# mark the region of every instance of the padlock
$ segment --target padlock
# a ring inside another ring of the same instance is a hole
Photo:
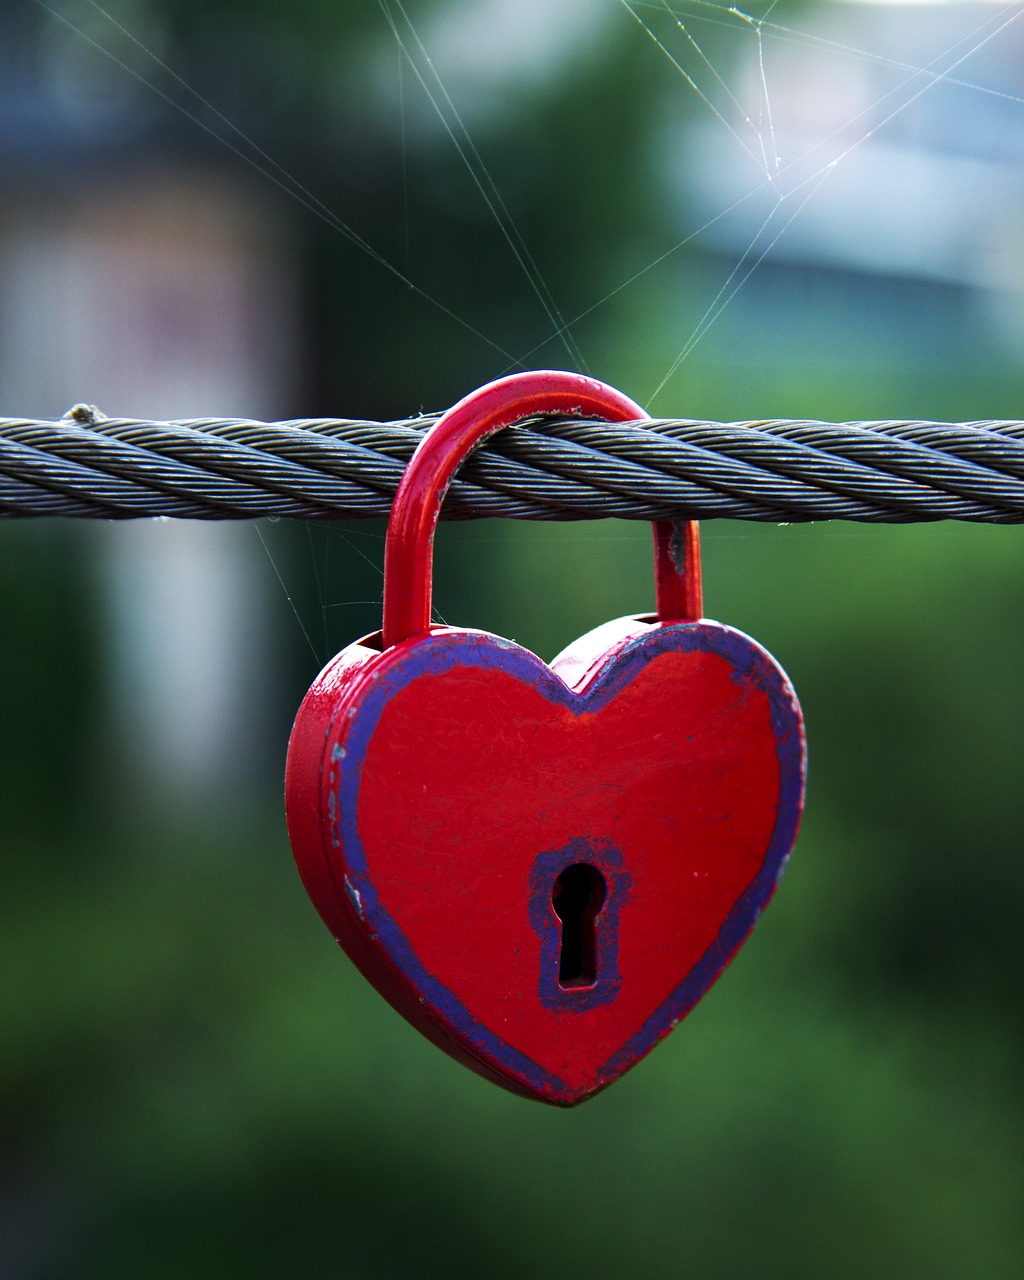
[[[478,442],[507,425],[546,414],[628,422],[645,417],[640,407],[612,388],[580,375],[547,371],[505,377],[464,398],[429,430],[408,465],[394,502],[386,539],[383,630],[349,645],[326,666],[301,704],[290,739],[286,778],[287,822],[300,875],[327,927],[370,982],[409,1022],[457,1060],[516,1093],[561,1106],[575,1105],[615,1080],[675,1027],[722,972],[771,898],[795,839],[804,802],[805,750],[801,712],[787,676],[763,649],[738,630],[702,618],[697,524],[654,523],[657,613],[608,622],[574,643],[549,665],[520,645],[484,631],[431,624],[432,547],[441,501],[458,465]]]

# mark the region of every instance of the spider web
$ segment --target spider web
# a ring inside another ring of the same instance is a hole
[[[846,22],[835,4],[818,11],[819,30],[801,29],[773,19],[776,0],[759,15],[703,0],[672,6],[665,0],[616,0],[612,7],[631,20],[675,75],[678,87],[693,98],[704,123],[697,131],[707,143],[698,161],[733,175],[717,209],[565,322],[534,260],[518,247],[520,238],[500,198],[488,197],[488,206],[538,296],[545,301],[545,313],[570,355],[581,354],[571,334],[585,319],[687,247],[718,240],[729,223],[738,228],[730,235],[733,261],[646,400],[648,405],[660,395],[758,269],[790,240],[821,193],[862,152],[894,131],[917,104],[940,89],[955,90],[966,98],[994,99],[1015,112],[1024,104],[1017,94],[970,79],[971,64],[986,48],[1005,42],[1022,14],[1022,6],[966,6],[954,12],[935,37],[914,39],[912,61],[835,36],[849,27],[883,37],[886,27],[848,21],[850,12],[864,16],[869,6],[849,6]],[[378,0],[402,52],[422,84],[474,181],[496,193],[495,184],[403,0]],[[524,364],[550,341],[551,333],[518,358]],[[694,134],[692,113],[680,114],[684,130]],[[729,37],[709,46],[704,31]],[[797,75],[796,94],[784,76]],[[887,200],[899,200],[899,191],[884,193]],[[780,105],[783,131],[775,126]],[[740,179],[745,163],[751,177]],[[806,118],[818,107],[819,119]]]
[[[463,166],[505,252],[511,255],[536,315],[537,341],[522,351],[484,331],[446,301],[437,288],[424,289],[410,264],[391,261],[135,35],[114,4],[85,0],[71,6],[35,0],[50,15],[220,142],[349,241],[353,248],[461,328],[465,341],[484,343],[492,352],[494,376],[529,363],[555,341],[572,367],[588,370],[587,353],[578,337],[582,324],[623,294],[659,272],[682,250],[710,246],[724,265],[645,402],[648,406],[672,386],[672,380],[762,265],[798,239],[808,214],[855,156],[892,132],[917,103],[939,90],[954,90],[966,100],[994,99],[1013,112],[1024,104],[1013,92],[972,79],[972,59],[1008,40],[1024,9],[1019,4],[958,6],[935,39],[922,21],[909,58],[886,48],[864,47],[863,34],[883,39],[887,28],[861,20],[869,6],[832,4],[800,12],[809,20],[803,28],[780,20],[775,0],[758,14],[706,0],[580,0],[568,6],[564,30],[578,46],[580,31],[629,27],[649,49],[651,75],[666,71],[666,132],[692,156],[691,171],[719,174],[718,190],[708,181],[697,205],[703,216],[568,316],[517,223],[514,202],[503,197],[503,178],[489,160],[485,128],[478,143],[458,62],[445,55],[453,34],[470,35],[472,26],[523,76],[522,58],[538,58],[528,40],[519,64],[501,25],[518,14],[517,34],[535,28],[548,8],[526,0],[488,0],[475,14],[413,9],[411,0],[378,0],[382,30],[392,38],[401,60],[395,80],[404,132],[414,93],[439,124]],[[693,215],[680,200],[678,219]],[[818,102],[820,118],[807,120]]]

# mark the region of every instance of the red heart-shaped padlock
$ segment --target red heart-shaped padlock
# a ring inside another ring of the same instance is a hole
[[[441,499],[458,465],[472,447],[501,427],[539,414],[584,415],[626,422],[644,417],[640,408],[613,389],[575,374],[544,372],[502,378],[461,401],[429,431],[407,468],[393,507],[385,552],[384,631],[347,647],[322,671],[300,708],[290,740],[286,784],[289,831],[302,880],[330,930],[369,980],[415,1026],[451,1055],[511,1090],[558,1105],[574,1105],[617,1078],[679,1022],[720,974],[771,897],[795,838],[804,798],[804,738],[799,706],[785,675],[766,652],[741,633],[701,618],[697,525],[655,523],[657,615],[609,622],[575,643],[549,666],[524,648],[486,632],[429,625],[432,541]]]

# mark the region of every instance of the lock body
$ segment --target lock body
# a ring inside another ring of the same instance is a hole
[[[574,643],[549,666],[520,646],[485,632],[442,627],[382,650],[377,636],[348,647],[320,674],[300,708],[289,749],[287,789],[289,827],[302,880],[330,930],[368,979],[414,1026],[458,1060],[515,1092],[562,1106],[577,1104],[621,1075],[673,1028],[718,977],[773,893],[796,833],[803,797],[803,731],[795,694],[773,659],[742,633],[712,622],[674,624],[630,617],[605,625]]]
[[[432,541],[444,492],[465,454],[494,431],[539,414],[580,415],[635,422],[643,411],[621,393],[580,375],[547,371],[502,378],[464,399],[437,422],[415,452],[396,495],[386,539],[383,631],[347,647],[323,670],[299,708],[289,748],[285,796],[293,851],[306,888],[332,933],[369,980],[417,1028],[452,1056],[515,1093],[571,1107],[609,1084],[641,1058],[681,1020],[724,969],[770,899],[796,836],[804,790],[804,738],[799,706],[786,676],[766,652],[739,631],[702,619],[698,532],[694,523],[654,523],[656,614],[608,622],[570,646],[550,665],[511,641],[485,632],[430,625]]]

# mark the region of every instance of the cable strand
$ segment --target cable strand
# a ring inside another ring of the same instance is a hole
[[[471,456],[453,483],[442,513],[448,520],[495,516],[536,520],[574,520],[609,517],[644,520],[725,518],[772,522],[831,520],[902,523],[948,519],[977,522],[1024,523],[1024,421],[981,421],[960,424],[903,420],[834,424],[793,419],[719,423],[700,420],[662,419],[615,425],[572,418],[536,420],[504,431]],[[404,467],[433,416],[390,422],[321,418],[270,423],[238,418],[207,418],[165,422],[112,419],[78,405],[59,421],[0,418],[0,517],[251,519],[267,515],[322,520],[386,515]]]

